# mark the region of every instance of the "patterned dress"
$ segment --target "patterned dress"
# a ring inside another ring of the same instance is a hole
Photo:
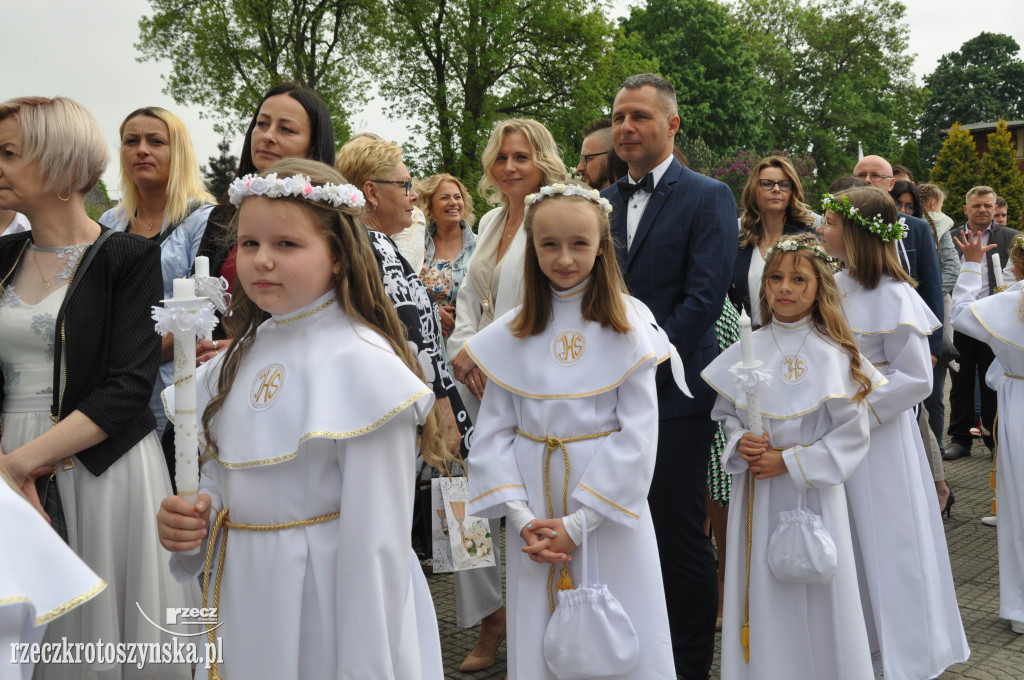
[[[727,506],[730,498],[731,477],[723,468],[721,462],[721,456],[726,444],[726,440],[721,423],[718,423],[714,436],[711,455],[708,464],[707,486],[709,497],[721,507]],[[739,340],[738,313],[732,304],[726,299],[722,313],[715,323],[715,329],[721,352]]]

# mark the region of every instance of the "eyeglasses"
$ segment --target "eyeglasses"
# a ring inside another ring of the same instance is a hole
[[[584,167],[586,167],[590,160],[596,157],[608,154],[610,152],[608,151],[589,154],[581,154],[581,161]]]
[[[792,190],[794,185],[792,181],[788,180],[775,181],[768,179],[759,179],[758,183],[761,188],[766,191],[772,191],[775,186],[779,187],[780,191],[786,192]]]
[[[896,204],[898,211],[902,213],[912,215],[915,210],[915,205],[913,202],[903,203],[897,201]]]
[[[375,179],[370,181],[376,183],[391,184],[404,185],[405,195],[409,196],[412,190],[413,182],[411,179],[407,180],[379,180]]]
[[[894,176],[891,175],[881,174],[870,172],[863,172],[859,173],[855,173],[855,177],[869,182],[878,179],[890,179]]]

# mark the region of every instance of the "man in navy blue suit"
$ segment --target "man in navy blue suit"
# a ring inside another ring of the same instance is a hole
[[[717,597],[716,564],[708,537],[704,533],[707,464],[716,425],[709,417],[716,396],[700,377],[700,372],[719,354],[713,325],[722,311],[738,244],[737,212],[733,195],[725,184],[688,170],[673,157],[674,137],[680,122],[673,85],[654,74],[641,74],[628,78],[617,93],[613,107],[613,149],[630,166],[628,175],[601,192],[613,205],[611,220],[617,256],[631,293],[647,304],[683,358],[688,386],[695,397],[687,399],[672,382],[666,363],[658,371],[659,433],[656,467],[648,501],[658,540],[677,674],[688,680],[707,679],[713,655]]]

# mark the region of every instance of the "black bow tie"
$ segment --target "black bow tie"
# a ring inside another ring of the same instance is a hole
[[[621,196],[628,201],[637,191],[642,190],[653,195],[654,183],[653,173],[646,173],[638,182],[634,184],[630,182],[630,178],[628,174],[617,182]]]

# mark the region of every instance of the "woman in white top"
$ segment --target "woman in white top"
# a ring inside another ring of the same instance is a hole
[[[522,225],[525,212],[525,196],[538,191],[541,186],[565,181],[566,171],[551,133],[540,122],[524,119],[509,119],[495,124],[483,154],[483,176],[478,185],[479,193],[489,202],[498,206],[481,217],[476,249],[468,265],[468,271],[457,296],[455,329],[447,344],[452,372],[470,417],[476,419],[487,378],[462,348],[466,342],[495,319],[522,302],[523,262],[526,238]],[[505,637],[505,610],[502,604],[500,565],[456,574],[457,625],[470,628],[483,618],[480,636],[475,647],[459,668],[463,673],[493,666],[495,652]],[[492,520],[492,535],[498,531],[498,520]]]

